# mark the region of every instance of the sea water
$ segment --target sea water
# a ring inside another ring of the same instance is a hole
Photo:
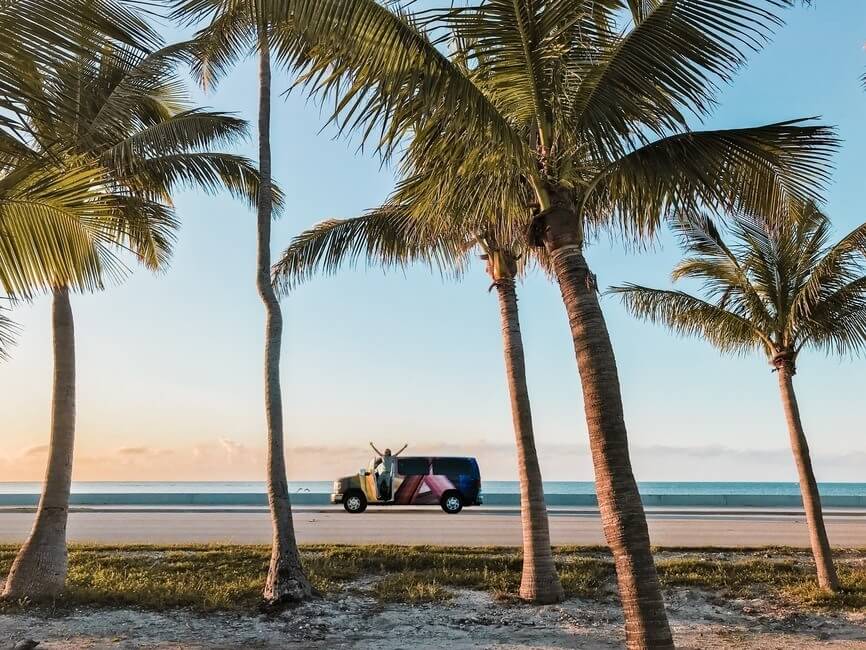
[[[72,486],[73,493],[265,493],[265,482],[214,481],[202,482],[177,481],[173,482],[97,482],[75,481]],[[639,487],[641,493],[647,495],[704,495],[708,494],[745,495],[800,495],[798,483],[774,482],[640,482]],[[544,487],[546,494],[595,494],[595,488],[591,481],[544,481]],[[819,492],[825,496],[866,496],[866,483],[819,483]],[[0,494],[35,494],[41,492],[40,482],[0,482]],[[289,482],[290,492],[315,493],[331,493],[332,481]],[[517,481],[486,481],[482,479],[482,491],[487,494],[512,494],[520,492]]]

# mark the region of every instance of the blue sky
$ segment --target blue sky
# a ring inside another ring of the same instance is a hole
[[[158,277],[138,268],[125,282],[98,295],[74,297],[79,379],[76,477],[82,479],[259,479],[263,472],[262,310],[254,289],[254,213],[227,197],[181,192],[175,200],[183,221],[171,268]],[[496,300],[479,265],[460,283],[444,281],[420,268],[401,273],[357,270],[311,281],[284,301],[283,391],[291,479],[329,478],[365,463],[367,441],[423,452],[449,451],[477,455],[489,478],[512,478],[513,438],[505,384]],[[618,361],[635,468],[641,480],[795,480],[775,378],[762,358],[725,359],[700,341],[675,339],[660,328],[633,321],[611,297],[603,301]],[[839,234],[866,220],[862,169],[866,168],[866,94],[858,79],[866,67],[866,2],[837,0],[786,12],[787,25],[720,96],[719,108],[706,127],[744,126],[808,116],[836,126],[844,141],[826,206]],[[287,194],[287,209],[273,229],[275,255],[297,232],[323,218],[351,216],[383,200],[394,179],[374,158],[356,153],[356,142],[333,139],[315,105],[294,94],[274,99],[272,140],[275,176]],[[591,480],[578,378],[567,324],[557,288],[540,275],[532,275],[518,288],[537,441],[546,479]],[[27,480],[41,477],[48,431],[51,366],[48,298],[43,298],[14,312],[24,329],[11,361],[0,366],[3,442],[0,448],[0,480]],[[796,381],[819,480],[861,480],[866,451],[863,418],[853,406],[862,403],[866,362],[804,354]],[[629,281],[664,287],[679,251],[665,234],[650,254],[627,254],[618,243],[600,240],[587,253],[602,286]],[[203,103],[256,120],[257,75],[253,61],[238,67]],[[284,90],[290,81],[278,75],[275,85]],[[256,154],[251,141],[244,153]]]

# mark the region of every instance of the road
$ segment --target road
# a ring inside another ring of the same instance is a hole
[[[295,509],[295,529],[301,543],[384,543],[453,545],[520,545],[521,539],[519,511],[509,508],[473,508],[453,517],[433,508],[398,508],[370,509],[362,515],[349,515],[337,507],[311,507]],[[271,542],[271,531],[267,512],[259,509],[161,509],[102,508],[89,510],[77,509],[69,514],[69,538],[71,542],[180,544],[185,543],[221,543],[263,544]],[[738,547],[778,545],[807,547],[809,542],[803,513],[780,510],[649,509],[648,519],[652,542],[661,546],[717,546]],[[551,510],[550,523],[552,542],[556,545],[595,545],[604,543],[598,512],[592,509],[564,508]],[[828,532],[833,545],[839,547],[866,547],[866,510],[827,512]],[[18,543],[25,539],[33,520],[34,512],[0,508],[0,543]]]

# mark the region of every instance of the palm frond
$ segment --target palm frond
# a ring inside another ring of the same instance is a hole
[[[597,176],[582,203],[592,219],[607,218],[610,214],[618,218],[618,226],[628,237],[641,238],[652,236],[662,221],[707,208],[719,214],[759,215],[764,218],[786,215],[794,201],[818,201],[829,180],[829,162],[839,143],[832,129],[820,126],[804,125],[802,119],[751,128],[690,132],[670,136],[639,148],[610,164]]]
[[[0,5],[0,108],[5,109],[1,126],[16,132],[22,131],[22,122],[37,105],[41,113],[68,116],[70,108],[74,105],[74,96],[66,96],[62,102],[45,102],[40,96],[39,88],[33,84],[33,70],[48,69],[67,63],[77,57],[88,55],[102,45],[106,40],[143,51],[160,44],[161,39],[139,10],[130,3],[116,0],[17,0]],[[23,119],[9,120],[9,112]]]
[[[90,86],[90,94],[96,109],[93,113],[77,116],[86,120],[87,127],[80,139],[98,147],[105,142],[116,141],[119,134],[167,120],[179,112],[191,109],[188,91],[177,70],[178,66],[192,61],[194,44],[190,42],[179,42],[152,52],[138,53],[117,49],[102,53],[91,68],[78,69],[77,63],[67,74],[74,83],[79,83],[75,76],[82,76],[81,83]]]
[[[171,18],[189,25],[194,25],[205,21],[207,25],[196,33],[194,49],[194,60],[191,70],[196,81],[204,88],[209,89],[215,87],[231,68],[253,51],[257,43],[257,32],[243,3],[227,3],[220,0],[173,0]]]
[[[742,316],[683,292],[648,288],[633,284],[612,287],[608,292],[619,295],[624,306],[637,318],[666,326],[678,335],[704,338],[723,352],[741,354],[767,345],[763,334],[754,328],[750,322]]]
[[[144,266],[152,271],[162,271],[166,269],[180,223],[173,208],[158,201],[152,201],[141,195],[132,194],[121,197],[115,219],[111,222],[105,223],[104,228],[114,246],[129,251]]]
[[[374,0],[291,0],[282,3],[272,0],[271,14],[276,25],[273,48],[279,61],[288,63],[300,76],[299,84],[314,96],[334,99],[332,118],[344,130],[354,130],[366,142],[375,132],[378,148],[389,156],[408,135],[431,142],[441,135],[435,131],[416,131],[425,116],[438,112],[447,114],[464,129],[464,137],[481,144],[489,141],[513,155],[524,155],[524,144],[490,98],[484,94],[459,66],[440,51],[424,27],[416,22],[409,12],[391,10]]]
[[[317,273],[331,275],[344,265],[351,267],[362,261],[369,266],[400,267],[419,262],[438,269],[444,274],[460,274],[470,247],[466,239],[459,236],[451,238],[433,235],[425,231],[423,225],[413,220],[397,206],[386,206],[354,218],[324,221],[295,237],[273,268],[272,274],[273,282],[280,292],[285,294],[298,284],[307,280]]]
[[[106,279],[120,277],[127,271],[120,258],[127,252],[153,271],[166,266],[178,221],[170,199],[175,188],[193,185],[213,193],[224,188],[253,205],[259,192],[259,173],[245,157],[212,151],[246,135],[246,123],[233,116],[192,107],[187,87],[177,72],[178,65],[189,60],[191,46],[184,42],[152,52],[118,46],[103,39],[101,46],[84,55],[40,70],[38,88],[47,104],[74,95],[73,109],[60,114],[41,110],[39,100],[32,100],[27,124],[33,134],[33,148],[17,147],[7,138],[0,150],[0,282],[9,293],[27,297],[39,290],[62,285],[81,290],[101,289]]]
[[[122,267],[107,245],[111,239],[104,229],[106,221],[111,223],[116,219],[118,207],[117,197],[91,191],[93,187],[103,185],[111,176],[104,170],[87,164],[64,170],[43,170],[26,178],[15,186],[4,190],[0,196],[0,285],[6,294],[27,298],[36,291],[55,286],[67,285],[80,290],[102,289],[104,275],[119,275]]]
[[[575,93],[569,120],[575,129],[590,136],[595,149],[601,157],[610,159],[623,153],[642,137],[637,125],[659,136],[673,130],[687,127],[684,110],[702,116],[708,114],[713,105],[719,82],[728,82],[749,53],[762,47],[781,20],[775,11],[781,4],[773,0],[727,0],[721,3],[696,1],[660,0],[656,5],[629,3],[642,19],[609,49],[601,54],[602,62],[589,65]]]
[[[452,9],[443,16],[443,21],[449,25],[462,47],[457,56],[468,61],[483,62],[483,66],[468,66],[465,72],[469,75],[477,69],[476,81],[509,119],[521,126],[528,125],[538,130],[543,146],[551,147],[553,108],[551,102],[555,100],[563,71],[562,61],[569,49],[579,41],[579,37],[587,38],[595,23],[583,3],[566,0],[554,0],[542,3],[507,0],[491,0],[477,6]]]
[[[103,155],[104,162],[119,169],[134,167],[136,160],[157,156],[218,147],[231,144],[248,137],[248,125],[246,121],[229,114],[204,110],[198,108],[175,114],[168,118],[132,132],[124,139],[110,146]]]
[[[832,246],[804,255],[804,275],[792,304],[791,314],[792,318],[808,317],[813,306],[821,300],[822,296],[837,289],[840,283],[856,280],[866,258],[866,222],[854,229]]]
[[[742,216],[731,218],[728,223],[729,229],[734,235],[734,242],[728,245],[711,219],[705,215],[701,217],[681,220],[674,225],[674,230],[681,236],[681,243],[688,255],[674,267],[671,275],[674,282],[687,278],[702,281],[701,290],[709,299],[746,317],[756,329],[765,332],[777,331],[781,327],[779,310],[768,296],[775,292],[775,284],[765,282],[768,271],[771,275],[773,265],[766,260],[756,263],[754,257],[749,257],[748,242],[755,243],[754,236],[750,241],[748,225],[753,220]]]
[[[532,191],[518,170],[509,164],[509,159],[481,156],[468,156],[464,158],[459,173],[448,173],[437,165],[446,154],[437,150],[427,154],[413,152],[418,158],[399,180],[390,200],[400,206],[432,232],[448,233],[461,231],[468,237],[483,231],[493,232],[500,245],[509,248],[525,249],[526,229],[531,214],[525,207],[532,197]]]
[[[241,155],[213,152],[185,152],[158,156],[137,161],[128,171],[129,175],[124,179],[139,191],[154,199],[171,194],[173,190],[183,187],[200,189],[211,194],[226,190],[233,196],[246,202],[248,206],[255,207],[260,185],[260,176],[253,162]],[[282,209],[284,201],[281,191],[274,186],[274,203],[275,213]]]
[[[628,7],[633,21],[636,25],[644,21],[660,4],[663,0],[627,0]]]
[[[809,345],[826,352],[841,355],[856,355],[866,351],[866,269],[861,269],[862,276],[844,284],[828,295],[821,296],[808,314],[796,322],[800,348]]]
[[[703,280],[702,292],[709,297],[707,301],[679,292],[646,289],[632,285],[615,289],[632,313],[642,318],[663,323],[678,333],[702,336],[722,350],[746,350],[746,334],[761,341],[770,360],[783,351],[795,358],[804,347],[812,347],[828,353],[859,354],[866,350],[866,257],[862,250],[866,232],[866,224],[855,229],[835,244],[829,244],[830,220],[812,202],[793,204],[787,219],[762,220],[754,217],[739,216],[732,220],[730,230],[734,238],[733,245],[725,244],[718,230],[699,220],[681,223],[678,229],[683,236],[683,245],[690,255],[676,267],[673,279],[686,277]]]
[[[18,333],[21,328],[14,321],[4,315],[5,308],[0,304],[0,361],[8,360],[10,348],[14,345]]]

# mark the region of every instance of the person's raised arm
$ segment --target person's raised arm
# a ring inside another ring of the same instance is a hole
[[[408,443],[405,443],[402,448],[392,455],[397,456],[401,453],[408,447]]]
[[[379,451],[371,441],[369,444],[376,454],[380,456],[383,456],[382,452]]]

